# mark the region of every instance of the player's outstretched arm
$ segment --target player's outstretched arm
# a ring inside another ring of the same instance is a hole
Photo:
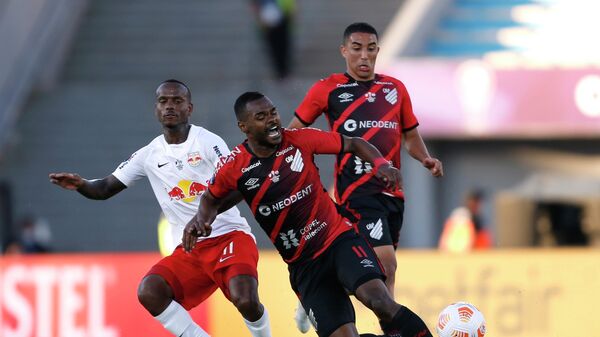
[[[362,159],[372,164],[374,169],[374,174],[385,183],[387,188],[393,190],[402,188],[402,178],[399,170],[391,165],[389,161],[385,159],[377,148],[360,137],[348,137],[344,136],[344,147],[343,151],[352,153]]]
[[[199,208],[196,214],[186,225],[183,231],[182,243],[185,251],[190,253],[199,236],[209,236],[212,230],[212,226],[211,225],[215,219],[219,211],[224,205],[225,199],[218,199],[212,196],[212,195],[209,191],[205,191],[200,197]]]
[[[49,176],[50,182],[66,189],[71,190],[75,190],[87,198],[97,200],[104,200],[109,198],[120,192],[127,187],[115,177],[112,174],[102,179],[87,180],[75,173],[50,173]]]
[[[429,153],[417,128],[412,129],[403,133],[404,139],[404,144],[407,151],[412,157],[422,163],[423,166],[429,170],[433,177],[439,177],[443,176],[443,167],[441,161],[436,158],[431,157]]]

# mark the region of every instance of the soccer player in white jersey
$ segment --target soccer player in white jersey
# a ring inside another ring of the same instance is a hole
[[[190,253],[185,253],[180,244],[172,253],[153,266],[140,283],[138,290],[138,301],[169,331],[179,337],[205,337],[209,335],[191,319],[188,311],[205,300],[218,288],[237,307],[253,337],[271,337],[270,326],[267,310],[259,301],[257,274],[258,251],[249,226],[236,207],[225,206],[226,211],[218,215],[208,236],[199,238],[196,248]],[[189,124],[189,118],[193,109],[190,90],[184,83],[171,79],[163,82],[157,87],[155,110],[157,117],[163,128],[163,133],[118,166],[114,172],[102,179],[85,179],[74,173],[50,173],[50,182],[70,190],[75,190],[87,198],[98,200],[110,198],[130,186],[133,182],[146,176],[167,219],[173,227],[173,238],[181,238],[185,225],[197,212],[200,194],[204,191],[216,167],[221,164],[229,153],[228,147],[220,137],[201,127]],[[238,196],[232,196],[231,206],[239,202]]]

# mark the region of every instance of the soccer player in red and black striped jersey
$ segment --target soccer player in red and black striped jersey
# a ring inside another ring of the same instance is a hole
[[[374,251],[363,237],[357,233],[352,222],[341,215],[323,187],[314,160],[314,154],[351,153],[372,164],[374,174],[387,188],[394,189],[400,185],[400,173],[381,154],[375,147],[359,137],[347,137],[337,133],[308,128],[291,130],[282,129],[278,112],[271,101],[259,92],[248,92],[240,96],[234,104],[240,130],[247,135],[247,140],[233,149],[225,164],[218,169],[201,199],[198,214],[187,225],[184,231],[183,247],[190,251],[196,243],[196,237],[207,235],[219,209],[225,209],[226,200],[246,200],[257,221],[270,238],[284,260],[289,266],[291,284],[320,337],[357,337],[354,312],[347,291],[353,294],[377,315],[386,336],[419,337],[432,336],[425,324],[416,314],[392,299],[384,283],[385,276]]]
[[[346,61],[346,72],[332,75],[315,83],[297,109],[288,128],[301,128],[312,124],[321,114],[325,114],[331,130],[352,137],[361,137],[373,144],[395,167],[400,168],[400,155],[403,142],[410,155],[417,160],[437,178],[443,175],[442,163],[437,159],[431,157],[418,131],[418,122],[413,112],[409,95],[403,83],[396,78],[373,72],[379,48],[377,31],[368,23],[353,23],[345,29],[340,50]],[[337,156],[335,171],[336,177],[334,194],[337,202],[355,210],[360,215],[359,230],[370,241],[383,265],[387,276],[386,284],[393,297],[396,266],[395,250],[397,246],[403,218],[404,196],[402,189],[390,189],[374,176],[372,165],[350,153],[342,153]]]

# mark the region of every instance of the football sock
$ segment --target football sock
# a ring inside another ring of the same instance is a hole
[[[252,322],[244,319],[245,324],[253,337],[271,337],[271,333],[269,315],[265,306],[262,317],[256,321]]]
[[[380,321],[380,325],[386,336],[395,337],[433,337],[431,333],[422,319],[408,308],[404,306],[402,306],[395,315],[391,321],[386,323]]]
[[[172,301],[166,309],[162,313],[155,317],[169,332],[178,337],[210,337],[210,335],[194,322],[186,309],[182,307],[178,302]]]

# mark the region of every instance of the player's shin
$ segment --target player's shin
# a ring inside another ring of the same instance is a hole
[[[394,316],[390,322],[386,322],[380,321],[381,327],[386,336],[395,337],[433,337],[430,331],[422,319],[408,308],[403,305]]]
[[[188,311],[175,301],[172,301],[164,311],[155,317],[169,332],[178,337],[210,337],[210,335],[194,322],[188,312]]]
[[[245,324],[253,337],[271,337],[271,332],[269,316],[265,306],[262,316],[257,320],[253,322],[244,319]]]

